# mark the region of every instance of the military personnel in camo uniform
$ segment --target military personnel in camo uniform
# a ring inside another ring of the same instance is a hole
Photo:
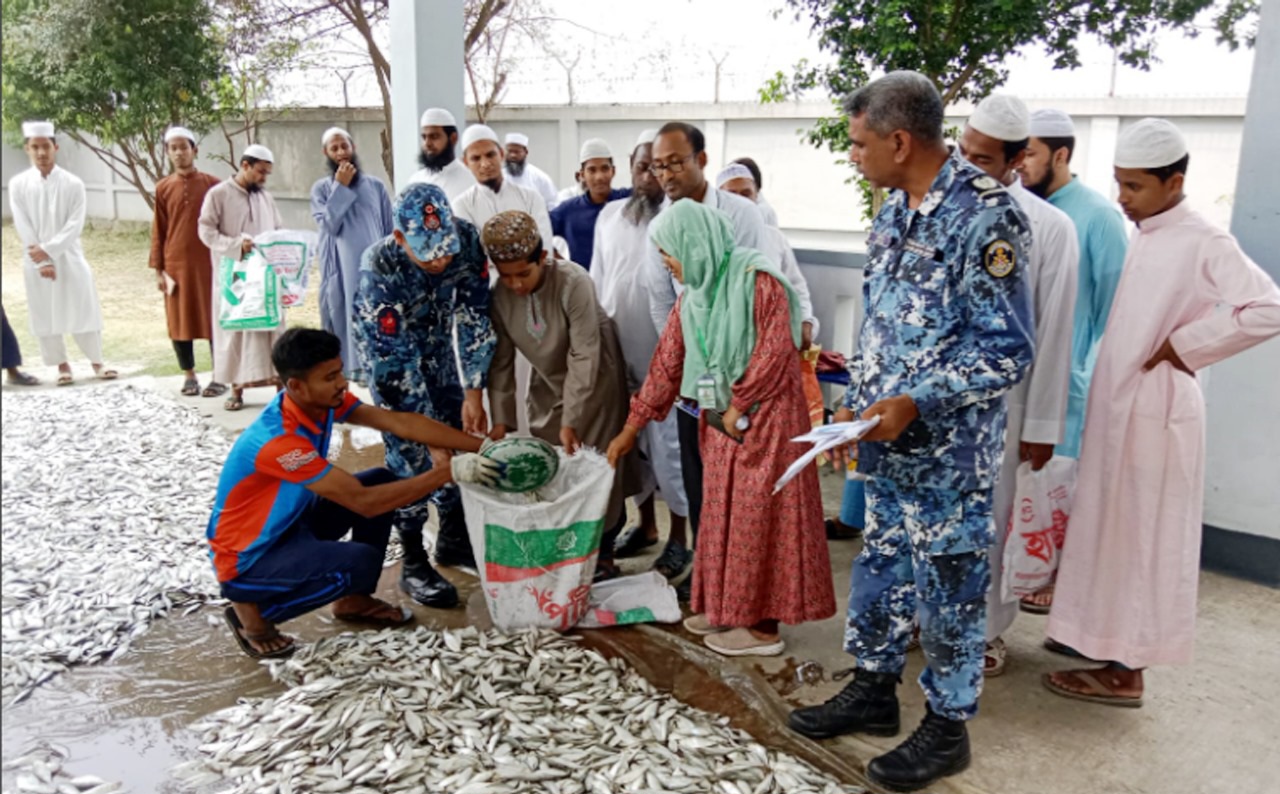
[[[1029,221],[995,180],[947,151],[942,132],[943,103],[931,81],[915,72],[894,72],[853,93],[844,104],[850,119],[851,158],[874,186],[890,190],[869,237],[863,292],[865,317],[850,387],[837,420],[880,416],[880,423],[858,445],[860,471],[870,476],[866,490],[868,514],[864,549],[854,562],[844,646],[857,659],[853,681],[827,703],[793,712],[789,725],[800,733],[818,738],[853,732],[895,735],[900,728],[896,691],[916,613],[927,665],[919,680],[929,701],[927,716],[908,741],[868,764],[869,777],[888,788],[913,791],[965,768],[970,760],[966,721],[975,715],[983,678],[986,596],[991,574],[992,492],[1001,462],[1006,415],[1003,395],[1024,376],[1032,360],[1034,327],[1025,267],[1030,238]]]
[[[375,404],[417,413],[479,435],[487,432],[487,420],[481,398],[497,341],[489,320],[490,292],[486,258],[475,226],[454,217],[443,189],[433,185],[413,184],[399,196],[393,210],[394,233],[365,250],[353,313],[353,337],[362,361],[366,363]],[[429,499],[399,510],[397,521],[406,558],[399,586],[416,601],[428,606],[447,607],[457,605],[457,591],[430,565],[422,538],[430,501],[437,506],[440,528],[436,546],[436,564],[475,566],[457,487],[438,490]],[[385,435],[386,465],[401,478],[429,471],[435,465],[428,447]]]

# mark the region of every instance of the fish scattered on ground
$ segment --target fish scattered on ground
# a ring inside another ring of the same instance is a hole
[[[176,778],[191,787],[234,784],[222,794],[436,791],[469,794],[536,792],[583,794],[636,791],[735,794],[851,794],[865,789],[839,783],[789,755],[766,748],[721,718],[696,710],[659,691],[620,659],[610,660],[555,632],[538,631],[510,634],[466,628],[439,632],[420,628],[342,634],[304,647],[293,658],[267,663],[273,677],[288,687],[279,697],[246,699],[191,726],[202,738],[198,757],[174,768]]]
[[[0,502],[2,589],[1,609],[3,701],[7,705],[26,697],[34,688],[74,665],[95,663],[122,653],[157,618],[177,610],[188,612],[220,597],[203,536],[220,471],[231,443],[226,435],[204,421],[198,413],[150,391],[124,386],[25,395],[3,394],[2,495]]]
[[[3,764],[3,771],[15,771],[14,788],[20,794],[124,794],[123,784],[118,781],[109,781],[94,775],[81,774],[77,775],[62,769],[69,756],[67,748],[51,743],[43,743],[20,756],[7,760]]]

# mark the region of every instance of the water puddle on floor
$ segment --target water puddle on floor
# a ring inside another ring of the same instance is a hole
[[[78,667],[37,689],[26,701],[3,708],[0,749],[5,760],[21,755],[44,742],[55,742],[71,750],[63,768],[72,775],[93,774],[108,780],[121,780],[132,794],[177,794],[188,790],[169,780],[171,767],[194,756],[200,739],[186,727],[209,713],[234,705],[240,698],[270,696],[283,690],[270,678],[265,667],[244,655],[231,637],[219,608],[207,607],[192,614],[159,620],[120,659],[95,666]],[[763,744],[798,756],[841,782],[865,785],[861,765],[792,734],[784,725],[789,705],[782,699],[815,674],[814,664],[788,660],[782,672],[765,675],[759,667],[723,659],[695,644],[677,628],[643,626],[579,632],[585,646],[627,661],[658,688],[697,708],[728,716],[734,726],[746,731]],[[458,586],[463,607],[449,611],[414,607],[419,623],[433,628],[492,627],[478,579],[448,570],[444,573]],[[286,632],[308,642],[350,630],[321,610],[285,625]],[[341,464],[351,471],[381,464],[381,447],[359,451],[345,450]],[[395,588],[399,566],[384,569],[379,595],[391,601],[408,602]],[[1,779],[6,790],[15,790],[12,770]]]

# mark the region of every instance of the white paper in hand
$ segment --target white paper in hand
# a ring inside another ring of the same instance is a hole
[[[867,420],[857,420],[850,422],[836,423],[820,426],[803,435],[795,437],[792,441],[800,443],[812,443],[813,447],[793,463],[778,480],[773,490],[775,495],[821,454],[831,449],[857,441],[880,422],[880,415]]]

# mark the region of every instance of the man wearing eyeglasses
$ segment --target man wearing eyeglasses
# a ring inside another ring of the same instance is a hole
[[[653,162],[649,169],[665,192],[664,209],[674,202],[687,199],[700,202],[726,213],[732,224],[736,246],[765,251],[765,222],[757,206],[749,200],[714,187],[707,179],[705,171],[708,161],[703,133],[696,127],[684,122],[670,122],[660,128],[652,147]],[[696,542],[702,499],[702,462],[699,448],[697,408],[677,401],[677,414],[683,478],[688,499],[690,525]],[[650,312],[655,328],[660,337],[680,289],[665,267],[656,245],[650,244],[649,259],[646,274],[649,280]],[[677,541],[669,541],[654,567],[671,581],[681,581],[692,564],[693,554]]]

